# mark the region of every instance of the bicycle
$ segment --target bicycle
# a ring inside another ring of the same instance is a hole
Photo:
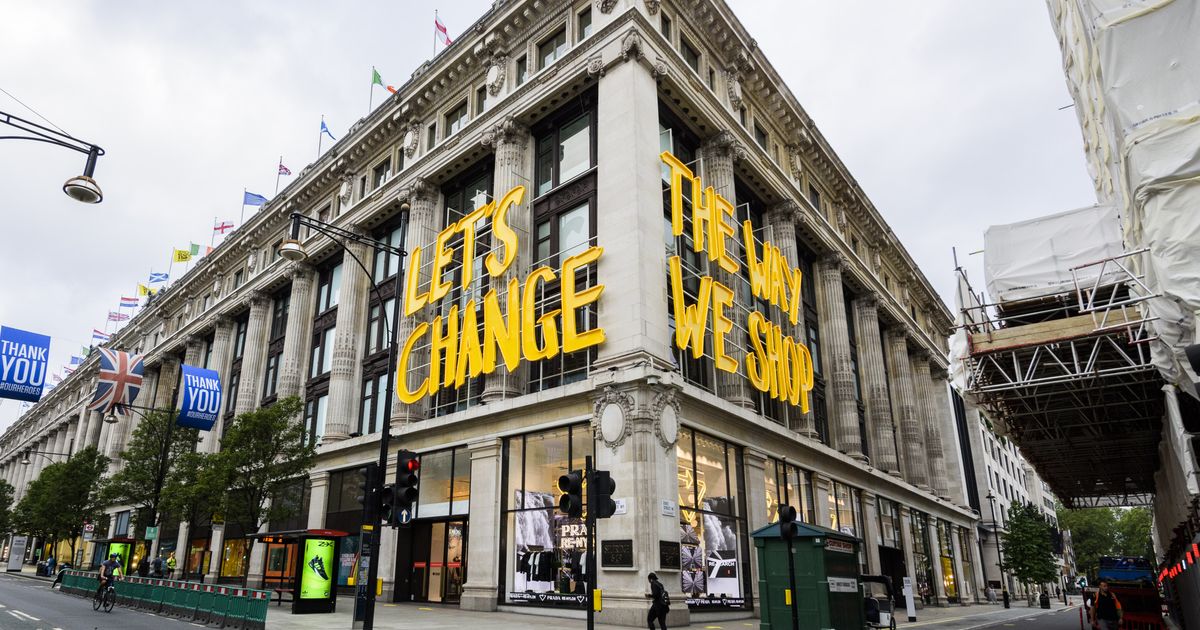
[[[116,600],[115,590],[111,579],[108,584],[102,591],[98,591],[93,597],[93,610],[97,611],[103,608],[105,612],[111,612]]]

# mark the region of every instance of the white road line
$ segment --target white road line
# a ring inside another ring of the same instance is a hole
[[[13,610],[8,612],[15,617],[23,620],[34,621],[40,621],[40,619],[27,614],[17,610]]]

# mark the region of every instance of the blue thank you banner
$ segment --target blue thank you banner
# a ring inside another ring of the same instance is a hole
[[[211,430],[217,419],[221,408],[221,387],[219,375],[216,371],[182,364],[181,385],[183,391],[182,402],[177,424],[206,431]]]
[[[46,378],[50,341],[48,336],[0,325],[0,398],[7,398],[24,401],[37,402],[41,397]]]

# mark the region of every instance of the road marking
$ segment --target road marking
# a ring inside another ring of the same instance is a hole
[[[20,619],[30,621],[40,621],[40,619],[27,614],[17,610],[10,610],[9,614]]]
[[[433,611],[433,609],[429,607],[418,607],[418,610],[423,611]]]

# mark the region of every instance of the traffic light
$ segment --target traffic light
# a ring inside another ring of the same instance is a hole
[[[582,518],[583,510],[583,475],[581,471],[575,470],[559,477],[558,488],[562,493],[559,500],[559,511],[569,517],[574,518]]]
[[[380,512],[381,520],[386,524],[399,524],[399,511],[396,509],[397,505],[396,485],[386,485],[381,489],[380,496]]]
[[[601,470],[595,470],[591,482],[593,484],[595,504],[594,509],[596,518],[608,518],[614,515],[617,506],[612,497],[616,489],[616,482],[612,478],[609,471]]]
[[[398,451],[397,479],[393,491],[393,497],[391,508],[394,514],[398,516],[401,511],[411,511],[419,495],[419,482],[420,460],[416,453],[406,450]]]
[[[794,507],[786,504],[779,504],[777,508],[777,512],[779,519],[779,524],[781,537],[786,540],[794,539],[799,533],[798,525],[795,522],[797,513]]]
[[[374,515],[378,513],[380,497],[379,489],[381,477],[377,463],[369,463],[364,470],[363,480],[359,487],[359,491],[356,500],[363,505],[369,522]]]

